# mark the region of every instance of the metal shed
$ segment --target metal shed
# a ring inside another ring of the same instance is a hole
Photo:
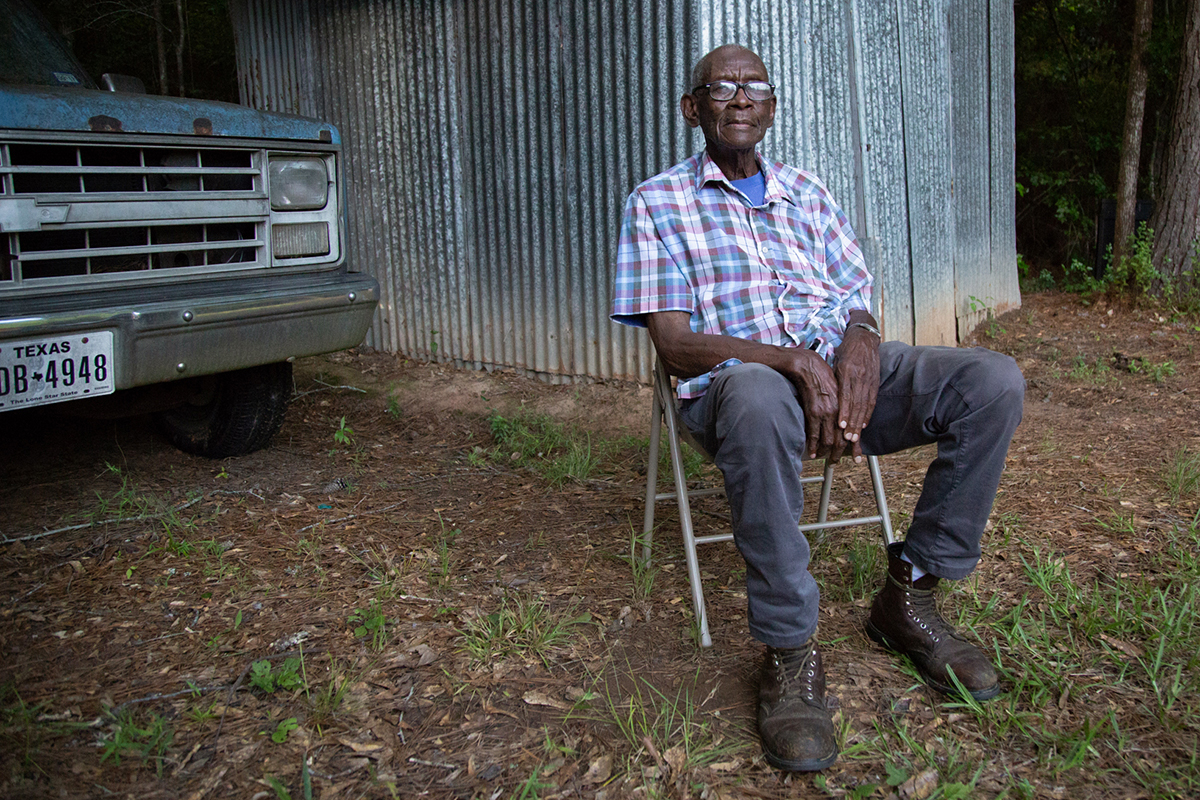
[[[382,287],[380,308],[366,342],[380,349],[478,368],[515,368],[554,381],[611,378],[649,380],[650,346],[645,333],[614,325],[607,319],[617,231],[625,196],[638,182],[701,149],[704,139],[682,121],[677,106],[693,61],[719,43],[740,42],[761,53],[778,88],[780,107],[763,152],[821,175],[849,214],[876,278],[878,311],[886,337],[921,344],[953,344],[985,315],[1018,306],[1014,218],[1013,11],[1009,0],[236,0],[232,3],[242,101],[250,106],[326,118],[342,130],[349,182],[350,258],[376,275]]]

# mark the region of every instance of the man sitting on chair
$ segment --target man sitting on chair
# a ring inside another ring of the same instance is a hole
[[[1012,358],[986,350],[912,346],[882,339],[871,308],[872,280],[846,217],[818,178],[794,167],[764,160],[755,150],[775,118],[776,98],[762,59],[746,48],[726,44],[699,60],[680,106],[685,121],[705,134],[706,150],[639,185],[627,200],[619,241],[612,319],[646,327],[667,370],[678,378],[681,417],[723,473],[735,541],[746,562],[749,631],[767,647],[759,691],[758,725],[767,759],[776,768],[799,771],[822,770],[837,760],[836,736],[825,702],[824,672],[817,642],[818,588],[809,571],[809,545],[798,529],[803,500],[800,473],[804,460],[883,454],[931,443],[938,444],[905,539],[888,549],[888,576],[870,611],[865,630],[875,642],[909,656],[928,685],[951,695],[959,684],[978,701],[999,694],[997,674],[985,655],[940,617],[932,593],[940,578],[962,579],[972,572],[980,556],[980,543],[1013,433],[1023,413],[1024,380]]]

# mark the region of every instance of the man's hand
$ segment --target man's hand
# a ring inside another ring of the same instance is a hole
[[[837,425],[839,405],[839,394],[838,381],[834,372],[825,361],[812,350],[790,349],[786,368],[776,367],[794,383],[799,391],[806,424],[806,458],[813,459],[819,456],[836,458],[835,449],[839,456],[845,444]]]
[[[834,369],[838,388],[838,423],[840,446],[834,448],[829,457],[836,461],[848,446],[856,461],[861,460],[862,452],[860,442],[861,432],[869,422],[875,406],[879,385],[879,337],[867,329],[859,327],[847,327],[842,343],[837,349]],[[849,322],[861,321],[874,326],[874,320],[864,312],[853,312]],[[858,314],[866,318],[855,319]]]

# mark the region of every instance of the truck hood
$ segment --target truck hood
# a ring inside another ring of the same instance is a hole
[[[229,103],[69,88],[0,85],[0,128],[36,130],[110,132],[283,139],[340,143],[337,128],[329,123],[295,115],[260,111]]]

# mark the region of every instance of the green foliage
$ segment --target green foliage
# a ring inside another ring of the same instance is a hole
[[[144,721],[130,708],[107,712],[113,729],[111,735],[104,741],[101,764],[111,759],[119,766],[122,757],[135,757],[143,764],[152,764],[158,776],[162,777],[166,754],[173,742],[174,731],[163,717],[155,713],[149,713]]]
[[[1153,245],[1153,231],[1143,222],[1138,226],[1129,255],[1118,260],[1112,260],[1110,252],[1110,265],[1105,281],[1112,293],[1130,295],[1136,298],[1148,295],[1163,285],[1163,277],[1154,266],[1152,261]]]
[[[291,732],[299,727],[297,718],[293,717],[281,720],[277,725],[275,729],[270,735],[271,740],[277,744],[281,744],[287,741],[288,736]]]
[[[349,623],[354,626],[354,634],[356,638],[368,638],[371,649],[376,652],[380,652],[388,643],[387,622],[380,601],[372,599],[367,609],[355,610],[348,619]]]
[[[354,442],[354,429],[346,424],[346,418],[342,416],[336,429],[333,434],[333,438],[335,443],[342,446],[351,446]]]
[[[1070,264],[1074,258],[1091,263],[1099,199],[1114,196],[1124,122],[1132,24],[1132,3],[1115,0],[1045,0],[1015,3],[1015,69],[1017,212],[1018,239],[1027,255],[1037,254],[1039,264]],[[1187,3],[1155,4],[1154,23],[1145,58],[1149,76],[1143,126],[1141,171],[1147,183],[1151,178],[1153,153],[1162,150],[1169,134],[1171,93],[1177,70]],[[1140,196],[1151,194],[1145,186]]]
[[[292,691],[306,687],[302,672],[302,659],[298,657],[288,657],[281,663],[273,667],[270,660],[264,659],[251,663],[250,682],[252,686],[268,694],[281,690],[286,691]]]
[[[1017,260],[1018,279],[1021,291],[1027,293],[1045,291],[1055,288],[1056,282],[1053,274],[1047,269],[1043,268],[1034,276],[1034,266],[1022,255],[1018,253]]]

